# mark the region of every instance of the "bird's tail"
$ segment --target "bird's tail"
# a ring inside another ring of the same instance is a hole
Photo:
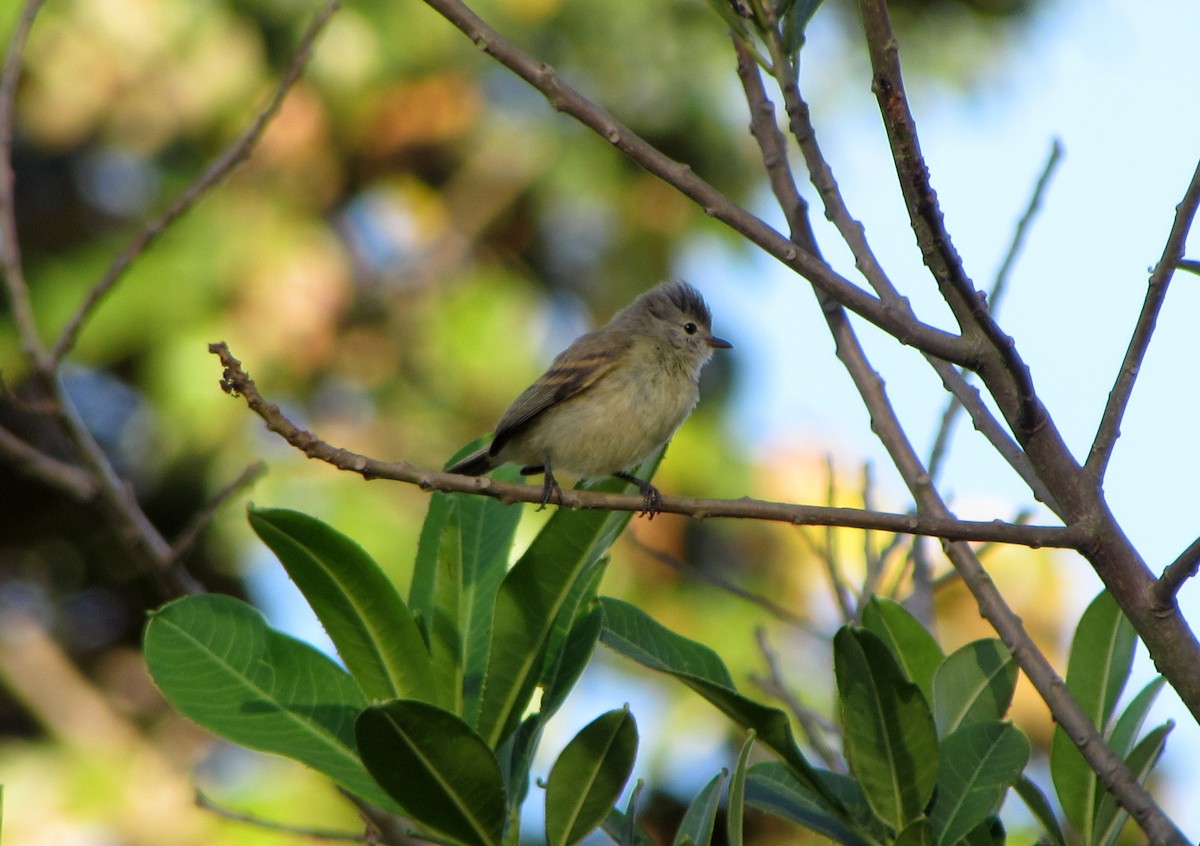
[[[485,447],[467,456],[450,467],[446,469],[446,472],[464,475],[478,476],[486,473],[497,465],[493,457],[489,453],[488,448]]]

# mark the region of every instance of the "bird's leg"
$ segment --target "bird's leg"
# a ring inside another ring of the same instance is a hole
[[[543,490],[539,510],[544,510],[553,495],[557,500],[557,505],[562,506],[564,498],[562,489],[553,474],[548,452],[544,452],[543,457],[543,466],[525,466],[520,471],[522,475],[534,475],[541,472],[544,476]]]
[[[641,513],[651,519],[662,510],[662,499],[661,494],[655,486],[649,482],[638,478],[624,471],[619,471],[613,474],[617,478],[637,486],[643,495],[643,509]]]

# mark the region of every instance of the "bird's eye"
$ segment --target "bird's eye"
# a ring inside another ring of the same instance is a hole
[[[689,335],[694,335],[698,330],[697,325],[693,322],[689,322],[684,324],[683,328],[685,332]]]

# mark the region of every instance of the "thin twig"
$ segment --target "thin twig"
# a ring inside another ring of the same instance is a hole
[[[1187,580],[1195,576],[1200,569],[1200,538],[1196,538],[1166,569],[1153,586],[1153,597],[1156,607],[1166,610],[1174,607],[1178,591]]]
[[[31,445],[0,425],[0,455],[8,465],[24,475],[66,494],[78,502],[89,502],[96,496],[98,487],[93,477],[84,470],[46,454]]]
[[[268,470],[264,461],[255,461],[244,469],[235,479],[220,490],[212,497],[202,510],[195,514],[184,531],[180,533],[172,547],[170,563],[176,565],[186,558],[199,538],[208,527],[222,505],[229,499],[258,480]]]
[[[1180,259],[1176,265],[1177,269],[1186,271],[1195,274],[1200,275],[1200,261],[1185,259]]]
[[[253,814],[227,809],[212,800],[197,787],[194,800],[196,806],[209,811],[217,816],[227,820],[244,823],[260,828],[281,833],[297,835],[307,838],[326,841],[363,843],[368,842],[368,836],[362,833],[313,827],[301,826],[270,820]]]
[[[856,601],[842,573],[838,536],[833,526],[827,526],[824,535],[824,555],[831,588],[835,596],[844,623],[854,622],[857,618],[856,606],[861,604],[862,596]],[[827,478],[826,506],[835,507],[837,494],[835,465],[832,453],[827,453],[825,459]]]
[[[11,38],[0,76],[0,250],[2,254],[5,282],[23,353],[35,369],[44,368],[46,352],[38,331],[27,283],[24,277],[15,209],[15,174],[13,168],[13,143],[15,124],[15,96],[23,60],[25,46],[35,18],[44,0],[28,0]]]
[[[1072,548],[1085,537],[1075,528],[1050,526],[1009,526],[999,521],[983,522],[959,520],[947,514],[936,518],[844,508],[803,505],[743,498],[735,500],[687,498],[663,495],[660,511],[705,519],[718,517],[761,520],[794,524],[873,529],[975,541],[992,540],[1026,546]],[[331,445],[291,422],[275,404],[267,402],[224,342],[210,344],[210,351],[219,357],[224,368],[221,386],[229,394],[241,397],[266,424],[268,429],[308,456],[369,479],[383,478],[416,485],[427,491],[461,492],[488,496],[506,503],[542,503],[544,486],[510,483],[488,477],[473,477],[422,468],[405,461],[386,462]],[[643,512],[643,496],[577,489],[563,491],[562,508]]]
[[[1187,239],[1200,205],[1200,163],[1199,161],[1181,202],[1176,207],[1176,214],[1160,259],[1150,276],[1146,295],[1126,353],[1114,385],[1111,391],[1085,465],[1085,470],[1097,484],[1102,481],[1120,433],[1120,426],[1129,402],[1137,378],[1155,330],[1158,316],[1164,304],[1174,269],[1180,266]]]
[[[669,553],[646,544],[634,533],[630,532],[626,535],[637,548],[657,561],[685,576],[697,579],[717,588],[733,596],[758,606],[774,617],[800,630],[818,637],[824,636],[799,615],[769,598],[741,587],[729,580],[704,568],[689,565]]]
[[[172,223],[188,211],[232,171],[236,166],[250,155],[295,83],[300,79],[312,51],[314,43],[328,21],[340,7],[340,0],[330,0],[314,17],[300,38],[291,60],[267,103],[241,135],[165,210],[155,219],[144,226],[125,249],[117,256],[101,278],[91,289],[63,330],[52,352],[52,362],[58,364],[74,346],[86,321],[127,270]]]
[[[837,734],[837,728],[828,724],[818,713],[802,704],[784,681],[777,653],[772,648],[767,639],[766,630],[760,626],[756,631],[757,642],[768,668],[768,676],[764,679],[752,674],[751,681],[765,692],[783,702],[794,717],[812,748],[828,769],[837,772],[846,772],[845,762],[826,738],[826,734]]]
[[[459,0],[424,0],[430,6],[468,36],[474,44],[542,93],[554,109],[566,113],[597,133],[627,157],[695,202],[706,214],[724,223],[818,287],[829,297],[893,335],[902,343],[965,366],[973,365],[972,352],[960,337],[897,312],[873,295],[836,273],[830,266],[809,253],[696,175],[688,165],[674,161],[563,81],[548,65],[538,62],[496,32]]]

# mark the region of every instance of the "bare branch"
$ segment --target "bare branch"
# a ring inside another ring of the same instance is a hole
[[[316,39],[330,18],[340,7],[340,0],[330,0],[314,17],[300,39],[290,62],[267,103],[243,133],[165,210],[155,219],[146,225],[117,257],[90,291],[67,324],[54,347],[51,360],[55,364],[59,363],[73,347],[85,322],[137,258],[177,219],[189,210],[252,152],[291,89],[301,76],[310,56]]]
[[[0,457],[8,464],[22,474],[66,494],[76,501],[87,502],[93,499],[97,492],[97,485],[91,475],[77,467],[45,454],[5,428],[0,426]]]
[[[1176,215],[1160,259],[1151,274],[1142,308],[1118,375],[1111,391],[1085,465],[1085,470],[1096,483],[1102,481],[1118,437],[1122,420],[1155,329],[1158,316],[1163,306],[1174,270],[1182,264],[1185,245],[1200,203],[1200,163],[1198,163],[1182,200],[1176,207]]]
[[[0,249],[2,253],[5,281],[24,356],[37,368],[44,366],[45,350],[38,332],[28,288],[23,271],[15,208],[15,177],[12,161],[12,150],[15,122],[15,96],[28,36],[43,0],[28,0],[12,36],[0,76]]]
[[[829,770],[845,773],[846,767],[835,747],[826,739],[826,735],[837,735],[837,728],[828,724],[817,712],[803,705],[791,691],[783,678],[777,654],[768,642],[765,628],[759,627],[756,632],[757,644],[768,666],[768,675],[765,679],[752,675],[751,679],[760,689],[783,702],[794,717],[815,752]]]
[[[206,530],[222,505],[239,492],[253,484],[266,472],[267,466],[263,461],[256,461],[248,466],[231,482],[215,494],[200,512],[194,515],[186,529],[179,535],[172,548],[171,563],[177,564],[185,559],[199,538]]]
[[[686,515],[699,519],[722,517],[760,520],[795,524],[873,529],[975,541],[1000,541],[1026,546],[1072,548],[1085,537],[1077,530],[1069,527],[1039,526],[1012,527],[1000,521],[980,522],[959,520],[948,514],[933,518],[912,515],[865,511],[861,509],[811,506],[743,498],[734,500],[688,498],[663,495],[660,512]],[[253,412],[263,419],[269,429],[309,457],[370,479],[386,479],[414,484],[425,490],[481,494],[508,503],[520,502],[539,503],[543,500],[543,486],[511,483],[487,477],[472,477],[421,468],[406,461],[386,462],[330,445],[313,434],[296,426],[272,403],[267,402],[224,342],[210,344],[209,351],[218,356],[224,368],[221,386],[229,394],[242,397]],[[641,512],[645,506],[641,495],[575,489],[563,492],[562,508]]]
[[[1196,538],[1166,569],[1153,586],[1153,598],[1157,607],[1164,609],[1173,609],[1178,591],[1187,580],[1195,576],[1200,569],[1200,538]]]
[[[626,535],[637,548],[655,560],[689,578],[694,578],[759,607],[774,617],[799,630],[817,637],[823,637],[812,625],[799,615],[767,597],[745,589],[715,573],[703,568],[692,566],[665,551],[652,547],[631,532]]]
[[[993,316],[997,313],[1000,301],[1006,291],[1012,270],[1024,244],[1033,221],[1040,209],[1051,179],[1062,157],[1062,144],[1055,139],[1024,211],[1017,223],[1007,251],[988,294],[989,309]],[[970,397],[966,397],[961,389],[954,392],[944,411],[930,452],[929,471],[933,478],[937,479],[948,449],[954,422],[959,412],[966,407],[978,426],[979,415],[970,408],[981,408],[990,417],[976,390],[965,383],[965,374],[961,374]],[[1029,485],[1036,498],[1062,517],[1062,512],[1049,491],[1033,469],[1024,453],[1004,432],[1002,443],[1016,451],[1014,458],[1019,455],[1019,465],[1010,457],[1009,462]],[[1005,454],[997,440],[989,438],[1000,453]]]
[[[967,367],[973,366],[972,349],[958,336],[900,314],[879,299],[860,288],[739,205],[694,173],[689,166],[671,159],[563,81],[547,64],[539,63],[501,36],[459,0],[424,0],[430,6],[468,36],[474,44],[542,93],[554,109],[566,113],[594,131],[632,160],[694,201],[706,214],[721,221],[814,284],[829,297],[896,337],[901,342]]]

